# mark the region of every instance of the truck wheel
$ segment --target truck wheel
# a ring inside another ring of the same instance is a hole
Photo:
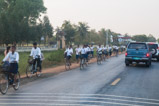
[[[127,60],[125,60],[125,65],[128,66],[129,66],[130,62]]]
[[[130,65],[126,63],[126,66],[128,66]]]
[[[146,62],[146,67],[150,67],[151,63],[150,62]]]
[[[157,61],[159,62],[159,57],[157,57]]]

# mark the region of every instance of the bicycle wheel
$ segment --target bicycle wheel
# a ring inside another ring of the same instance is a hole
[[[83,70],[84,68],[84,59],[81,59],[80,66],[80,70]]]
[[[100,62],[100,56],[98,54],[97,59],[97,63],[99,66]]]
[[[33,75],[32,65],[28,65],[26,69],[26,74],[27,78],[31,78]]]
[[[0,91],[4,96],[6,94],[8,90],[9,84],[8,78],[6,74],[0,74]]]
[[[97,64],[100,65],[102,60],[101,57],[102,56],[98,56],[97,60]]]
[[[103,58],[103,60],[106,61],[106,55],[104,53]]]
[[[66,70],[70,70],[70,64],[68,60],[66,58],[65,64],[65,68]]]
[[[14,90],[18,90],[20,85],[20,73],[18,71],[16,81],[14,81],[15,83],[15,85],[13,85]]]
[[[84,59],[83,62],[83,68],[85,64],[86,68],[88,66],[88,62],[87,59]]]
[[[36,76],[38,77],[42,76],[41,75],[42,69],[41,71],[39,67],[37,67]]]

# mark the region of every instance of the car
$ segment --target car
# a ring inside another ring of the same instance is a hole
[[[152,58],[156,58],[158,62],[159,60],[159,44],[157,43],[151,42],[147,42],[148,45],[150,50],[152,51]]]
[[[142,43],[138,42],[140,43],[136,42],[132,42],[128,44],[126,53],[125,54],[125,62],[126,66],[128,66],[134,62],[138,63],[143,62],[145,63],[147,67],[151,66],[151,62],[152,54],[147,43],[144,43],[140,42]]]

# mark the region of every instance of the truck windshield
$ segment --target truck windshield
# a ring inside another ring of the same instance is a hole
[[[129,49],[147,49],[147,48],[146,44],[142,43],[131,43],[128,48]]]

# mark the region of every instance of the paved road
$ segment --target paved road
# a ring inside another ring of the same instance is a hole
[[[98,106],[98,105],[105,106],[159,106],[159,63],[153,61],[152,67],[148,68],[141,65],[126,67],[124,63],[124,55],[120,55],[119,57],[114,57],[101,64],[103,65],[98,65],[95,63],[90,65],[84,70],[80,71],[79,69],[75,69],[70,71],[64,72],[55,76],[31,82],[27,84],[20,87],[20,90],[16,91],[16,92],[11,89],[6,96],[0,95],[0,106],[10,106],[8,105],[17,106],[34,106],[39,105],[46,106],[50,105],[53,106],[57,106],[61,105],[65,106],[69,105],[70,106],[74,106],[78,105],[83,106],[91,105]]]

